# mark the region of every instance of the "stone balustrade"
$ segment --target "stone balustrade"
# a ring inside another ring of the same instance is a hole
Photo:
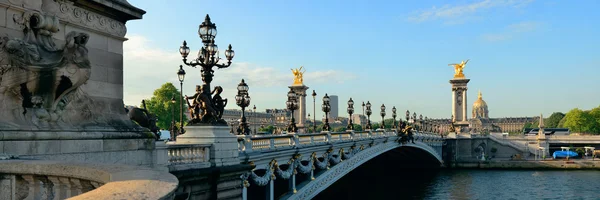
[[[337,132],[324,132],[313,134],[298,134],[292,133],[281,135],[238,135],[238,147],[241,152],[246,152],[270,150],[278,150],[287,149],[305,146],[310,146],[343,142],[355,141],[368,139],[389,137],[397,135],[397,132],[393,131],[375,130],[377,131],[361,131],[353,132],[355,131]],[[430,133],[415,132],[414,136],[416,139],[423,138],[441,138],[439,135]]]
[[[168,165],[170,170],[182,170],[190,168],[201,168],[210,166],[210,149],[211,145],[207,144],[168,144],[167,147],[168,161]]]
[[[137,166],[121,165],[91,164],[76,163],[42,160],[20,160],[0,160],[0,199],[6,200],[21,199],[64,199],[68,198],[75,199],[172,199],[179,182],[176,177],[168,173]]]

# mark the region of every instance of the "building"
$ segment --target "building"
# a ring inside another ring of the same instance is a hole
[[[266,113],[271,114],[273,118],[275,126],[276,125],[283,125],[288,124],[290,120],[291,113],[292,112],[287,109],[266,109]]]
[[[261,126],[266,126],[271,125],[273,124],[275,120],[273,115],[269,113],[263,112],[254,112],[251,110],[246,110],[245,117],[246,117],[246,121],[252,129],[254,125]],[[224,111],[222,119],[226,121],[231,124],[237,125],[238,124],[240,119],[241,119],[242,112],[241,110],[233,109],[226,109]]]
[[[492,132],[518,133],[522,132],[525,124],[528,123],[532,123],[539,119],[539,117],[515,117],[493,118],[489,118],[489,111],[487,103],[483,100],[482,93],[479,91],[477,100],[473,103],[472,112],[472,118],[468,120],[469,122],[469,128],[471,133]],[[449,130],[451,119],[431,119],[430,122],[438,127],[443,132],[449,132]]]
[[[352,120],[354,124],[358,124],[362,126],[365,126],[367,122],[367,117],[365,115],[359,114],[353,114],[352,116]]]
[[[489,118],[489,112],[487,103],[483,100],[481,91],[478,94],[478,99],[473,103],[472,114],[472,119],[469,120],[471,132],[481,132],[485,131],[496,132],[506,132],[517,133],[522,131],[525,124],[528,123],[532,123],[539,119],[539,117],[521,117],[499,118]]]
[[[339,116],[339,107],[338,96],[336,95],[331,95],[329,96],[330,100],[330,103],[331,109],[329,113],[329,116],[327,116],[329,121],[335,121]]]

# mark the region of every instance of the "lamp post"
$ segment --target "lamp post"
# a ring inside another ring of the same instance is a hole
[[[424,120],[425,126],[426,131],[430,132],[431,131],[429,122],[427,117],[425,117],[425,122]]]
[[[423,118],[422,114],[419,114],[418,126],[419,126],[418,130],[421,131],[422,128],[424,128],[423,123]]]
[[[397,125],[396,124],[396,118],[397,116],[396,111],[397,111],[394,105],[392,109],[392,114],[393,120],[392,129],[396,129]]]
[[[258,122],[258,119],[256,113],[256,107],[254,104],[253,108],[254,118],[254,123],[255,121],[254,126],[254,134],[257,134],[256,126]]]
[[[291,110],[291,118],[290,123],[287,128],[287,131],[288,133],[293,132],[297,132],[297,128],[295,123],[294,114],[294,110],[298,108],[297,97],[296,93],[291,89],[290,90],[287,95],[288,97],[288,99],[286,103],[288,109]]]
[[[174,94],[171,99],[171,105],[172,103],[171,107],[172,113],[171,129],[172,127],[173,126],[175,122],[174,115],[175,114],[174,111],[174,105],[176,102],[176,98],[175,100]]]
[[[311,114],[310,113],[308,114],[308,119],[310,121]],[[309,132],[310,132],[310,128],[309,128]],[[314,124],[314,121],[312,122]],[[310,127],[310,126],[309,126]]]
[[[385,125],[384,118],[386,114],[385,108],[386,110],[386,108],[384,104],[382,104],[381,109],[381,114],[380,112],[382,119],[381,128],[385,130]]]
[[[416,123],[417,119],[416,116],[416,112],[413,112],[413,117],[412,115],[413,123],[413,124]]]
[[[205,20],[199,27],[198,32],[199,36],[202,40],[203,46],[198,52],[197,58],[195,58],[188,62],[186,57],[190,54],[190,49],[187,45],[186,41],[183,41],[183,45],[180,47],[179,51],[182,57],[183,63],[188,66],[192,67],[201,66],[201,76],[204,84],[202,86],[203,90],[201,91],[202,95],[210,97],[211,95],[211,87],[210,85],[212,81],[214,72],[213,67],[222,68],[226,68],[231,65],[231,61],[235,54],[230,43],[227,50],[225,50],[225,55],[227,60],[227,64],[219,64],[220,59],[218,47],[215,43],[215,39],[217,32],[216,25],[211,22],[209,15],[206,15]],[[195,118],[203,118],[201,119],[196,119],[193,121],[213,122],[219,122],[219,116],[214,116],[210,112],[205,112],[202,116],[194,117]],[[202,100],[202,103],[206,104],[209,106],[213,106],[211,100]]]
[[[362,105],[362,114],[364,117],[365,113],[365,104],[363,100]],[[362,119],[361,117],[361,128],[363,126]],[[365,129],[365,127],[362,128]]]
[[[239,83],[237,87],[238,93],[235,97],[236,101],[236,104],[242,108],[242,113],[240,123],[236,133],[239,135],[248,135],[250,134],[250,130],[246,121],[245,110],[246,107],[249,106],[251,99],[248,93],[249,88],[247,84],[245,82],[243,78],[240,83]]]
[[[369,130],[372,129],[370,121],[370,116],[372,113],[371,109],[371,105],[369,101],[368,101],[366,105],[366,111],[367,119],[367,123],[365,127],[365,130]]]
[[[410,116],[410,111],[408,110],[407,109],[405,117],[408,124]]]
[[[180,68],[178,72],[177,71],[178,78],[180,82],[180,125],[179,134],[181,134],[185,133],[184,129],[183,128],[183,90],[182,88],[183,82],[185,78],[186,73],[181,64],[180,67]]]
[[[354,106],[354,102],[351,97],[350,100],[348,102],[348,106],[347,111],[349,115],[348,126],[347,125],[347,130],[354,130],[353,126],[352,115],[354,111],[353,104]]]
[[[312,94],[313,100],[313,132],[317,133],[316,132],[316,95],[317,95],[314,89]]]
[[[325,122],[323,126],[323,131],[330,131],[330,128],[328,120],[328,113],[329,113],[331,108],[330,103],[330,99],[328,95],[327,96],[327,92],[323,98],[322,111],[325,112]]]

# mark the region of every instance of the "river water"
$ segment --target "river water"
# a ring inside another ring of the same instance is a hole
[[[315,199],[359,199],[363,200],[382,199],[518,199],[530,200],[537,199],[600,199],[600,171],[547,171],[525,170],[518,171],[512,170],[435,170],[393,169],[389,167],[365,166],[357,169],[350,173],[322,192]]]

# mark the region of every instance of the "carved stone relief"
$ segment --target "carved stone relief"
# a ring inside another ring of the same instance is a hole
[[[120,37],[124,37],[126,33],[126,27],[124,23],[118,21],[95,13],[75,6],[72,1],[64,0],[54,0],[50,3],[44,3],[43,7],[44,11],[48,13],[52,13],[56,15],[63,20],[72,23],[104,32]],[[44,0],[46,2],[50,0]]]
[[[458,106],[462,106],[462,100],[463,102],[462,95],[462,91],[460,90],[459,89],[456,93],[456,101],[458,105]]]
[[[73,123],[91,119],[93,101],[79,87],[87,82],[91,73],[91,66],[87,56],[88,50],[85,45],[90,37],[87,33],[71,32],[66,35],[65,44],[58,48],[51,36],[58,31],[59,19],[55,16],[46,15],[36,11],[29,11],[20,16],[12,16],[15,22],[23,27],[25,34],[23,39],[5,37],[1,38],[0,47],[0,116],[3,122],[8,122],[11,126],[33,125],[38,128],[65,125],[69,126]]]

